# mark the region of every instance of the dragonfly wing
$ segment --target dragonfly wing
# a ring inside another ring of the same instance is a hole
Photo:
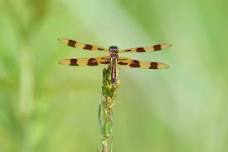
[[[64,59],[58,62],[60,63],[58,64],[73,66],[97,66],[101,64],[109,64],[110,62],[110,61],[109,57],[96,57],[94,58],[78,58]]]
[[[147,47],[142,47],[132,48],[120,50],[119,52],[135,52],[140,53],[152,51],[160,51],[160,50],[168,48],[172,46],[171,44],[167,43],[160,43],[162,44],[158,44]]]
[[[108,51],[108,49],[102,47],[89,44],[85,44],[71,39],[65,38],[59,38],[58,40],[62,43],[71,47],[82,49],[86,50],[97,51]]]
[[[159,62],[148,62],[136,60],[127,58],[120,57],[118,60],[118,64],[119,66],[123,66],[133,68],[151,69],[166,69],[170,67],[167,64]]]

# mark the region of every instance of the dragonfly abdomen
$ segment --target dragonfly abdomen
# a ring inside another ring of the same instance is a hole
[[[117,77],[117,70],[116,72],[117,68],[116,70],[117,59],[111,59],[111,66],[110,64],[111,68],[111,79],[112,83],[116,83],[117,79],[116,81]]]

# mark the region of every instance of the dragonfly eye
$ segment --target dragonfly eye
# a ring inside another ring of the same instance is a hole
[[[118,52],[119,48],[116,46],[110,46],[109,49],[110,52]]]

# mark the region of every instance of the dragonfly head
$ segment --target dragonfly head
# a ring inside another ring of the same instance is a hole
[[[112,53],[118,53],[119,49],[117,46],[110,46],[109,48],[109,52]]]

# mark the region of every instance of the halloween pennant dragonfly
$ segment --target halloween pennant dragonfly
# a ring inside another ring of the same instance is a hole
[[[108,49],[103,47],[93,45],[89,44],[85,44],[71,39],[63,38],[59,38],[58,40],[64,44],[69,46],[71,47],[92,51],[104,51],[109,52],[109,56],[100,57],[86,58],[78,58],[64,59],[58,62],[60,64],[72,66],[90,66],[105,65],[109,65],[111,69],[111,77],[112,83],[116,83],[117,78],[117,66],[123,67],[122,66],[134,68],[151,69],[165,69],[170,67],[167,64],[159,62],[150,62],[140,61],[133,59],[123,57],[119,57],[118,53],[129,52],[134,52],[139,53],[153,51],[159,51],[163,49],[171,47],[171,44],[165,43],[158,44],[147,47],[139,47],[126,49],[118,50],[120,49],[116,46],[110,46]]]

